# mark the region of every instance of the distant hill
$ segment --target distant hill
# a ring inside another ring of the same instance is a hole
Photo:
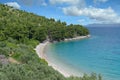
[[[120,24],[90,24],[88,25],[86,26],[88,27],[120,27]]]

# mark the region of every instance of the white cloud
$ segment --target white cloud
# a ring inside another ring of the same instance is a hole
[[[49,0],[50,3],[55,5],[56,4],[62,4],[75,5],[80,7],[84,7],[86,5],[85,0]]]
[[[31,0],[32,1],[34,2],[31,4],[43,6],[47,6],[47,4],[45,0]],[[30,0],[29,0],[29,1],[30,1]]]
[[[95,1],[102,2],[104,2],[102,3],[109,1],[107,0],[97,0]]]
[[[12,7],[16,9],[20,9],[20,5],[16,2],[9,2],[5,3],[5,4]]]
[[[95,4],[100,3],[104,3],[108,1],[109,0],[93,0],[93,1]]]
[[[50,0],[50,3],[53,4],[58,4],[67,3],[72,4],[76,4],[80,1],[78,0]]]
[[[111,7],[104,9],[92,7],[84,8],[82,9],[75,6],[73,6],[69,7],[63,8],[63,12],[67,15],[76,16],[86,16],[92,20],[94,20],[98,21],[102,23],[120,23],[120,16],[116,15],[118,14],[116,13],[115,12]]]
[[[38,5],[41,6],[47,6],[47,4],[45,0],[17,0],[20,2],[25,5],[30,6]]]
[[[41,5],[43,6],[47,6],[47,3],[43,2]]]
[[[68,4],[67,7],[63,7],[62,9],[64,13],[64,14],[72,16],[80,16],[78,17],[83,16],[88,18],[88,20],[86,21],[90,22],[92,21],[96,23],[120,23],[120,16],[110,7],[102,9],[103,8],[88,7],[87,8],[85,0],[49,0],[50,3],[55,5],[55,4],[59,5],[58,4],[64,5],[62,4]],[[110,0],[92,0],[96,3],[104,3]],[[86,19],[82,20],[84,19],[78,21],[81,23],[83,22],[84,23]]]
[[[109,0],[99,0],[99,2],[107,2]]]

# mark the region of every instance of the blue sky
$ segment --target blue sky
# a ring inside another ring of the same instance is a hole
[[[2,3],[6,4],[10,6],[12,6],[18,9],[24,10],[30,12],[32,12],[36,14],[44,16],[48,18],[56,18],[54,19],[59,20],[67,22],[69,24],[81,24],[83,25],[96,23],[103,24],[119,24],[120,22],[120,0],[0,0],[0,3]]]

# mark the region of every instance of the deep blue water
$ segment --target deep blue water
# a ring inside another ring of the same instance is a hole
[[[84,73],[89,73],[93,72],[102,74],[104,80],[120,80],[120,27],[93,27],[89,28],[91,36],[90,38],[81,40],[77,40],[68,42],[61,42],[53,44],[50,45],[48,51],[45,52],[50,55],[54,55],[56,57],[64,63],[66,63],[72,66],[76,69],[79,70]]]

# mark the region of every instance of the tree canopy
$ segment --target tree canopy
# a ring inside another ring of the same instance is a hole
[[[72,25],[66,25],[66,22],[61,22],[60,20],[56,21],[52,18],[49,19],[42,16],[34,15],[36,14],[26,12],[21,10],[19,10],[12,8],[9,7],[4,5],[0,5],[0,34],[1,32],[0,40],[6,40],[9,38],[7,37],[12,37],[12,38],[17,40],[21,42],[24,42],[26,38],[27,39],[35,39],[41,42],[42,42],[48,38],[51,40],[49,41],[57,41],[64,40],[66,38],[70,38],[78,36],[86,35],[90,34],[89,33],[88,29],[84,27],[81,25],[76,25],[70,24]]]

